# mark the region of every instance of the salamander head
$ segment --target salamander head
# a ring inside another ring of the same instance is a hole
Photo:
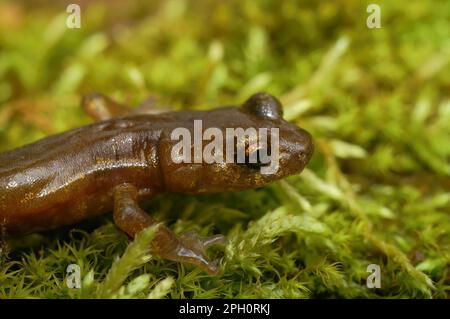
[[[251,97],[239,107],[224,107],[205,112],[199,112],[195,119],[186,123],[186,127],[174,128],[163,137],[160,146],[160,164],[167,190],[176,192],[197,193],[209,193],[241,190],[260,187],[270,182],[302,171],[312,156],[314,147],[311,135],[306,131],[282,119],[282,108],[280,102],[274,97],[265,93],[257,93]]]

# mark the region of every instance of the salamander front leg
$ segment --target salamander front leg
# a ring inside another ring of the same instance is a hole
[[[81,104],[85,112],[96,121],[101,121],[106,120],[117,117],[129,115],[131,111],[129,107],[121,104],[102,94],[98,93],[92,93],[85,95],[82,99]]]
[[[164,225],[160,225],[151,246],[152,253],[166,259],[177,261],[190,263],[200,267],[210,274],[217,274],[217,261],[210,262],[205,256],[206,248],[216,244],[225,244],[226,240],[224,236],[220,235],[209,237],[201,237],[194,233],[186,233],[178,237]],[[116,187],[115,192],[114,220],[116,225],[131,237],[135,236],[144,229],[159,222],[141,209],[137,203],[138,195],[138,191],[132,184],[124,184]]]
[[[150,97],[142,103],[136,108],[121,104],[108,97],[105,95],[98,93],[91,93],[83,96],[81,103],[82,107],[87,114],[96,121],[101,121],[108,120],[113,118],[133,115],[146,114],[159,114],[168,112],[172,109],[168,107],[162,107],[158,105],[156,97]]]

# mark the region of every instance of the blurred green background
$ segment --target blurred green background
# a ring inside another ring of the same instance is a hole
[[[81,29],[68,29],[66,7],[71,1],[0,1],[0,152],[90,122],[79,106],[81,95],[93,91],[105,93],[120,101],[134,106],[151,97],[157,97],[162,105],[170,105],[177,109],[203,109],[225,104],[239,104],[255,91],[267,91],[279,97],[284,104],[286,118],[311,132],[317,144],[313,160],[304,173],[261,189],[235,194],[204,196],[165,195],[147,207],[176,231],[195,229],[205,234],[222,232],[231,240],[222,260],[222,275],[212,278],[193,268],[157,259],[145,264],[128,265],[126,278],[110,277],[115,287],[107,297],[171,297],[256,297],[279,298],[388,297],[449,297],[450,287],[450,1],[277,1],[273,0],[185,1],[77,1],[81,8]],[[107,219],[92,229],[71,231],[69,238],[55,234],[45,234],[0,259],[0,297],[97,297],[116,255],[122,255],[128,242]],[[82,265],[83,274],[90,273],[94,277],[86,279],[91,290],[69,290],[64,283],[66,265],[75,261]],[[378,3],[381,8],[381,29],[369,29],[366,25],[368,3]],[[379,264],[381,268],[381,289],[366,288],[368,264]],[[134,279],[140,288],[130,289]]]

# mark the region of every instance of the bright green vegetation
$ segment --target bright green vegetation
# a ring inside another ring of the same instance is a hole
[[[217,105],[241,102],[253,92],[264,90],[282,98],[287,118],[310,131],[316,139],[316,154],[305,172],[259,190],[209,196],[164,195],[151,202],[146,209],[177,232],[195,230],[203,234],[224,233],[231,240],[228,248],[210,252],[222,258],[222,274],[213,278],[192,267],[148,256],[147,248],[154,230],[147,231],[132,244],[112,225],[110,217],[84,225],[29,237],[10,244],[14,249],[5,257],[7,247],[3,245],[0,263],[0,298],[159,297],[215,298],[246,297],[281,298],[388,297],[445,298],[450,296],[450,52],[450,1],[378,1],[382,10],[382,29],[366,28],[366,2],[362,1],[242,1],[179,1],[169,0],[141,6],[113,2],[109,8],[98,3],[82,10],[82,29],[65,28],[65,8],[54,5],[35,7],[0,1],[0,149],[4,150],[31,142],[46,135],[89,123],[79,107],[80,95],[93,90],[109,94],[119,100],[135,105],[152,95],[177,108],[206,108]],[[67,264],[80,264],[84,284],[81,290],[69,290],[65,284]],[[368,264],[378,264],[381,268],[381,289],[367,289]]]

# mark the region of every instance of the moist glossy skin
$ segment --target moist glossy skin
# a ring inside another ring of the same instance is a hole
[[[45,138],[35,143],[4,153],[0,155],[0,220],[3,231],[8,235],[16,235],[45,230],[78,222],[93,216],[113,211],[116,225],[132,237],[156,221],[138,207],[137,203],[163,192],[199,193],[235,191],[259,187],[288,175],[299,173],[305,167],[313,152],[312,138],[307,132],[283,120],[281,116],[281,106],[275,98],[264,93],[254,95],[240,107],[226,107],[205,111],[193,111],[171,112],[156,115],[138,114],[113,118],[117,105],[97,94],[85,100],[86,107],[103,108],[99,117],[103,121]],[[280,128],[280,167],[275,175],[262,175],[259,169],[242,164],[229,163],[215,164],[174,164],[171,159],[171,149],[176,142],[169,138],[174,128],[185,127],[193,133],[193,120],[203,120],[203,130],[209,127],[217,127],[225,132],[225,128],[248,127]],[[161,226],[152,248],[155,253],[166,258],[193,263],[213,274],[217,271],[215,264],[207,261],[204,252],[208,245],[223,241],[223,237],[201,238],[193,234],[188,234],[181,240],[172,234],[166,227]]]

